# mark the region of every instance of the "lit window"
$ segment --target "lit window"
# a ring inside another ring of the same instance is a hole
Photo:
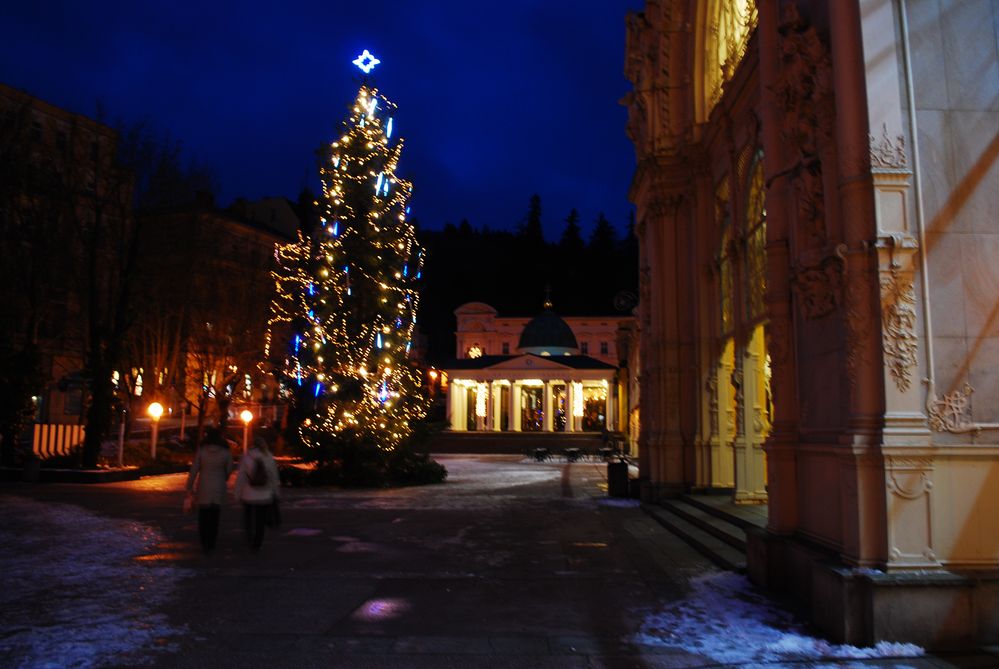
[[[478,358],[482,356],[483,352],[481,348],[477,345],[474,345],[467,350],[466,354],[468,358]]]

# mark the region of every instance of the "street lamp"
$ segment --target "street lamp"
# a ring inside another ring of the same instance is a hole
[[[246,409],[245,409],[240,413],[240,417],[244,424],[243,439],[243,453],[246,454],[248,449],[249,429],[254,416],[252,412]]]
[[[156,450],[158,435],[158,426],[159,420],[162,415],[164,410],[162,405],[157,402],[152,402],[146,411],[152,420],[151,429],[151,441],[150,456],[152,460],[156,460]]]

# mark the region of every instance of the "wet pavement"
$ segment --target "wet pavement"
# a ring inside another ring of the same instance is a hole
[[[289,489],[284,492],[282,527],[268,531],[262,551],[252,554],[242,537],[240,508],[231,501],[223,511],[219,550],[206,558],[197,546],[194,517],[181,514],[183,474],[99,486],[4,484],[0,495],[71,504],[132,527],[154,527],[157,538],[131,559],[148,579],[170,581],[171,591],[135,615],[164,617],[163,628],[138,647],[75,666],[236,667],[495,668],[633,668],[747,666],[844,667],[999,667],[999,658],[984,649],[962,655],[854,659],[768,652],[738,654],[741,630],[720,628],[710,607],[698,613],[706,631],[702,640],[686,625],[683,638],[669,639],[670,615],[705,583],[726,583],[712,565],[645,515],[634,501],[607,498],[604,463],[534,463],[515,456],[439,456],[451,474],[444,485],[386,490]],[[30,524],[2,536],[44,556],[46,547],[30,544]],[[10,649],[0,660],[6,666],[32,666]],[[103,588],[126,587],[107,577]],[[738,591],[734,596],[746,600],[760,595]],[[9,626],[0,629],[0,637],[17,633]]]

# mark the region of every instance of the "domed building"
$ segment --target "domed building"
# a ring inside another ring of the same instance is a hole
[[[534,317],[500,317],[492,306],[479,302],[466,303],[455,310],[457,322],[457,358],[444,370],[449,380],[448,415],[452,431],[577,432],[628,431],[630,404],[620,361],[627,358],[626,340],[634,318],[617,316],[561,317],[554,310],[550,300],[546,300],[542,311]]]

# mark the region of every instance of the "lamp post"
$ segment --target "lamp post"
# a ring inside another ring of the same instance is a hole
[[[156,450],[158,435],[158,426],[159,420],[162,415],[164,410],[162,405],[158,402],[154,402],[148,406],[147,412],[152,421],[151,426],[151,439],[150,456],[152,460],[156,460]]]
[[[246,409],[245,409],[240,413],[240,417],[244,424],[243,437],[243,451],[244,455],[247,454],[250,425],[254,417],[252,412]]]

